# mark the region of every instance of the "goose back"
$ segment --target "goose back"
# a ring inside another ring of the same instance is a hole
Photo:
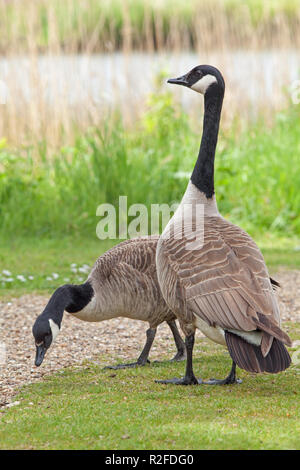
[[[113,318],[119,316],[148,321],[151,327],[154,328],[164,321],[170,321],[176,318],[166,304],[161,294],[157,278],[155,259],[158,236],[142,237],[124,241],[109,250],[97,259],[92,269],[88,279],[94,291],[94,295],[90,303],[82,310],[73,315],[86,321],[96,321]]]

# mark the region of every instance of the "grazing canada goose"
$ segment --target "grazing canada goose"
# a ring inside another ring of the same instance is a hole
[[[203,65],[194,68],[184,76],[167,81],[171,83],[185,86],[204,95],[204,116],[202,140],[197,160],[185,193],[178,209],[164,231],[158,243],[156,258],[158,280],[163,295],[168,305],[176,315],[186,336],[187,360],[185,378],[158,381],[161,383],[190,384],[204,383],[201,379],[197,380],[193,372],[192,357],[195,329],[199,328],[208,338],[227,347],[233,362],[229,375],[223,380],[210,379],[207,384],[230,384],[236,382],[236,365],[250,372],[266,372],[275,373],[285,370],[291,363],[290,357],[284,345],[291,345],[291,340],[280,328],[280,315],[277,301],[272,288],[277,283],[269,278],[264,259],[257,245],[245,231],[226,220],[219,213],[214,192],[214,162],[225,84],[222,75],[215,67]]]
[[[177,361],[185,359],[185,345],[180,335],[175,322],[176,317],[167,306],[161,294],[157,279],[155,260],[156,248],[159,236],[152,236],[133,239],[122,242],[108,251],[98,258],[91,271],[86,282],[81,285],[65,285],[58,288],[53,294],[43,312],[37,318],[33,326],[33,334],[35,339],[36,349],[35,365],[38,366],[42,363],[45,353],[53,342],[60,330],[63,314],[65,310],[81,320],[92,322],[98,322],[117,317],[126,317],[149,322],[149,328],[146,333],[147,337],[146,343],[137,361],[133,363],[107,367],[116,369],[126,367],[143,366],[148,362],[148,356],[155,337],[157,326],[166,321],[171,329],[178,352],[172,360]]]

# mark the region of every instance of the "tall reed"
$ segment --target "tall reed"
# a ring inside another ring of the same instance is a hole
[[[55,50],[58,44],[67,52],[82,51],[95,52],[121,49],[129,51],[133,49],[149,50],[166,48],[170,50],[193,48],[197,50],[221,48],[244,47],[276,47],[299,46],[300,5],[297,0],[212,0],[192,0],[185,2],[178,0],[63,0],[0,0],[0,49],[4,52],[17,45],[19,50],[25,51],[34,44],[39,51]]]

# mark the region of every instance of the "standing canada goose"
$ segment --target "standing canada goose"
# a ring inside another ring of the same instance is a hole
[[[157,326],[166,321],[171,329],[177,349],[177,353],[172,360],[177,361],[185,359],[185,345],[180,335],[175,322],[176,317],[167,306],[161,294],[157,279],[155,260],[156,248],[159,236],[137,238],[125,241],[112,248],[98,258],[91,271],[86,282],[81,285],[65,285],[58,288],[51,297],[43,312],[37,318],[32,329],[36,347],[36,353],[35,366],[41,365],[46,352],[54,341],[60,330],[63,314],[65,310],[83,321],[98,322],[117,317],[125,317],[149,322],[149,328],[146,333],[147,337],[146,343],[139,357],[137,362],[107,367],[116,369],[126,367],[143,366],[148,362],[148,356],[155,337]]]
[[[172,383],[185,385],[203,383],[201,379],[197,380],[193,372],[192,357],[195,329],[199,328],[208,338],[227,347],[233,362],[229,375],[223,380],[210,379],[207,384],[230,384],[236,382],[236,365],[250,372],[266,372],[275,373],[285,370],[291,363],[290,357],[283,343],[290,346],[292,341],[280,328],[280,315],[278,305],[272,287],[276,282],[270,280],[264,259],[258,247],[247,233],[223,218],[218,211],[214,190],[214,162],[225,84],[222,75],[216,68],[206,65],[196,67],[185,75],[167,82],[182,85],[204,95],[204,116],[202,140],[197,160],[185,193],[178,209],[164,231],[158,243],[156,258],[158,280],[163,295],[168,305],[176,315],[186,336],[187,364],[184,378],[158,381],[162,383]]]

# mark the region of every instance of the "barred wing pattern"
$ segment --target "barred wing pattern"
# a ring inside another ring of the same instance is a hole
[[[148,236],[127,240],[110,249],[98,258],[88,278],[95,292],[95,298],[90,317],[90,321],[95,321],[99,312],[105,312],[108,318],[119,316],[125,316],[131,318],[148,321],[151,327],[155,328],[164,321],[172,321],[176,318],[173,312],[169,309],[162,296],[158,282],[155,261],[156,249],[159,236]]]
[[[261,252],[249,235],[241,229],[227,221],[222,216],[204,217],[204,239],[203,246],[190,250],[186,248],[190,242],[189,233],[185,233],[183,238],[179,241],[175,234],[168,239],[160,238],[157,258],[160,286],[168,304],[184,322],[191,322],[194,313],[211,326],[217,326],[229,330],[252,331],[259,329],[265,333],[262,340],[262,351],[265,355],[271,347],[273,336],[286,344],[291,345],[290,339],[279,327],[280,322],[279,309],[272,287],[267,269]]]

